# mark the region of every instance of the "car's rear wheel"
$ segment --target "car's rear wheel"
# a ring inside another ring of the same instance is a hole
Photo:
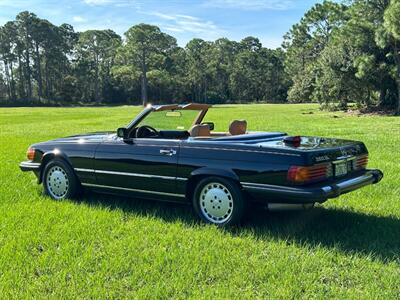
[[[43,176],[43,183],[46,194],[52,198],[56,200],[60,200],[70,198],[72,198],[78,194],[79,188],[79,182],[73,170],[67,163],[62,160],[58,159],[54,159],[47,164],[44,171]]]
[[[193,194],[193,207],[201,219],[205,222],[222,226],[231,225],[239,223],[243,216],[245,208],[245,201],[238,185],[234,182],[225,178],[215,177],[210,177],[200,180],[197,184]]]

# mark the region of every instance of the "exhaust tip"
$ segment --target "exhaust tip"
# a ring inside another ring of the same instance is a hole
[[[270,203],[267,205],[267,209],[270,211],[291,211],[308,210],[314,207],[315,203],[305,203],[299,204],[281,203]]]

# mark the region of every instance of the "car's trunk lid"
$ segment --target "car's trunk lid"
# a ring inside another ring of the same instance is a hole
[[[262,148],[270,148],[290,150],[303,153],[306,159],[307,164],[313,164],[330,161],[334,161],[347,159],[368,153],[365,145],[361,142],[349,140],[332,138],[301,136],[298,143],[289,142],[285,142],[286,137],[267,141],[260,141],[254,144]]]

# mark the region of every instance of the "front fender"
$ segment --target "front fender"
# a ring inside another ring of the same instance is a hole
[[[40,174],[38,178],[38,182],[39,184],[42,183],[43,175],[44,170],[47,163],[53,159],[58,158],[62,159],[65,161],[72,167],[72,164],[70,160],[66,154],[61,151],[57,149],[58,150],[54,150],[46,152],[42,155],[40,167]]]

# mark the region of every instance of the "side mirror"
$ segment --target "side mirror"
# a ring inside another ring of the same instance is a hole
[[[117,131],[117,136],[124,139],[127,139],[127,135],[128,133],[126,128],[122,127],[123,128],[118,128]]]
[[[203,122],[202,125],[208,125],[210,130],[210,131],[214,130],[215,127],[213,122]]]
[[[130,137],[127,135],[129,134],[127,129],[123,127],[122,128],[118,128],[117,131],[117,136],[123,139],[124,142],[128,144],[133,144],[133,140],[128,138]]]

